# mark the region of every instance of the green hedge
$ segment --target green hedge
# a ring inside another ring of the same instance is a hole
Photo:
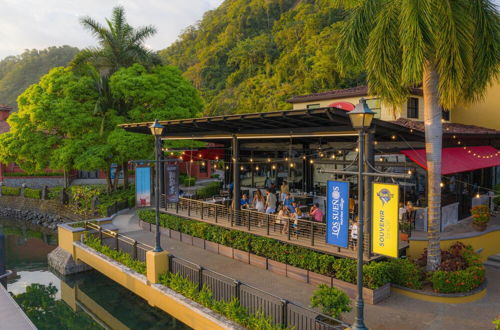
[[[187,176],[189,177],[185,177],[182,182],[184,186],[188,186],[189,187],[194,186],[197,180],[195,177],[193,177]]]
[[[480,286],[484,282],[485,276],[485,269],[480,259],[479,255],[474,252],[472,247],[470,245],[465,247],[462,255],[468,265],[466,269],[455,271],[448,271],[440,270],[432,272],[428,274],[428,280],[432,283],[433,291],[441,293],[451,293],[468,292]]]
[[[271,318],[267,317],[261,312],[252,315],[247,309],[240,305],[239,300],[235,298],[230,301],[220,300],[215,299],[211,290],[205,284],[200,291],[197,283],[193,283],[188,279],[178,274],[168,273],[160,275],[160,284],[161,284],[206,307],[245,327],[245,328],[258,330],[263,329],[284,329],[283,325],[274,325]]]
[[[212,182],[207,185],[201,188],[196,191],[196,196],[201,199],[204,199],[212,197],[220,194],[220,190],[222,186],[222,182]]]
[[[18,187],[14,187],[2,186],[2,195],[9,196],[20,196],[21,190],[22,189]]]
[[[62,172],[40,172],[34,173],[16,172],[8,172],[3,174],[5,175],[3,176],[10,177],[47,177],[60,176],[64,176],[64,173]]]
[[[101,244],[98,237],[95,237],[91,235],[86,235],[84,243],[88,246],[97,251],[117,261],[139,273],[145,275],[146,273],[146,263],[141,261],[135,260],[128,254],[123,252],[114,250],[107,246]]]
[[[24,197],[28,198],[37,199],[41,199],[42,191],[41,189],[37,189],[25,188],[24,193]]]
[[[273,260],[318,273],[330,276],[351,283],[356,283],[356,261],[352,259],[340,258],[314,251],[306,248],[284,243],[270,238],[255,236],[248,233],[212,225],[167,214],[160,214],[160,225],[180,232],[237,249],[250,252]],[[372,262],[363,266],[365,274],[363,286],[374,289],[384,285],[390,281],[389,272],[389,262]],[[141,220],[150,223],[155,223],[155,213],[151,210],[139,210],[138,215]]]

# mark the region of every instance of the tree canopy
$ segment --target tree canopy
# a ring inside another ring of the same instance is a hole
[[[67,170],[76,169],[84,170],[107,169],[114,163],[121,164],[132,159],[141,159],[152,157],[153,148],[152,138],[146,135],[130,133],[118,128],[117,124],[140,120],[151,120],[155,118],[184,118],[196,116],[202,109],[202,102],[196,91],[181,75],[179,70],[173,67],[158,66],[148,70],[138,63],[128,68],[122,68],[109,78],[110,93],[126,106],[120,109],[110,108],[104,113],[95,111],[95,105],[100,96],[99,91],[95,83],[96,70],[89,66],[75,70],[71,68],[55,68],[42,78],[39,83],[31,86],[19,97],[19,111],[12,114],[7,121],[11,127],[11,132],[0,135],[0,163],[16,162],[26,172],[40,171],[48,167]]]
[[[334,5],[328,0],[310,0],[306,1],[286,0],[234,0],[223,2],[217,9],[207,12],[199,23],[186,29],[175,43],[159,53],[166,63],[178,66],[184,74],[200,91],[206,103],[205,114],[210,115],[239,112],[258,112],[289,108],[286,99],[298,94],[317,92],[330,89],[350,87],[363,83],[364,75],[355,67],[351,68],[349,78],[340,77],[335,47],[339,39],[340,28],[344,23],[345,12]]]
[[[32,84],[38,82],[41,77],[55,67],[67,65],[79,50],[77,48],[68,46],[63,46],[59,47],[50,47],[46,49],[40,50],[33,49],[24,51],[21,55],[7,57],[0,61],[0,104],[5,104],[17,109],[16,99],[24,90]]]

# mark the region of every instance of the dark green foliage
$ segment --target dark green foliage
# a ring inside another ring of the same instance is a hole
[[[47,329],[76,329],[87,330],[101,329],[101,327],[95,322],[83,311],[73,311],[63,300],[56,300],[55,296],[58,289],[52,284],[46,285],[34,283],[30,285],[26,288],[26,292],[14,296],[15,300],[38,329],[42,330]]]
[[[220,194],[220,190],[222,186],[222,182],[212,182],[207,185],[201,188],[196,191],[196,196],[201,199],[204,199],[212,197]]]
[[[313,307],[320,307],[322,312],[327,315],[336,318],[340,318],[342,313],[351,311],[351,302],[349,298],[346,293],[341,290],[334,287],[330,287],[324,284],[320,284],[313,294],[310,299],[311,305]]]
[[[423,284],[423,275],[421,269],[415,263],[408,259],[392,259],[387,262],[388,270],[390,277],[390,282],[396,284],[406,287],[414,289],[421,289]]]
[[[249,329],[254,329],[259,330],[264,329],[268,330],[277,329],[283,329],[282,325],[273,325],[271,318],[267,317],[260,311],[254,314],[252,314],[240,305],[239,301],[235,298],[228,302],[222,300],[218,301],[213,298],[213,293],[205,284],[200,291],[197,283],[194,283],[178,274],[167,273],[160,275],[160,283],[165,286],[170,288],[175,291],[192,300],[197,302],[206,307]]]
[[[335,257],[314,251],[306,248],[284,243],[273,239],[253,235],[249,233],[229,229],[179,217],[173,215],[161,214],[160,219],[161,226],[185,233],[203,239],[237,249],[250,252],[266,258],[318,273],[328,275],[350,283],[356,283],[356,260]],[[364,286],[370,288],[375,289],[389,282],[390,278],[387,263],[371,263],[364,266],[364,271],[366,272]],[[150,223],[155,223],[155,213],[151,210],[139,210],[138,215],[141,220]]]
[[[39,189],[37,189],[25,188],[24,193],[24,197],[28,198],[37,199],[41,199],[41,192],[43,192]]]
[[[41,50],[34,49],[26,51],[20,55],[16,56],[10,56],[0,61],[0,103],[8,105],[17,108],[16,98],[31,84],[37,83],[44,74],[48,73],[50,69],[68,64],[78,51],[78,49],[70,46],[62,46],[60,47],[51,47]]]
[[[206,103],[205,113],[213,115],[227,113],[262,112],[290,108],[286,100],[294,95],[353,86],[362,83],[364,77],[353,70],[349,79],[340,78],[335,48],[344,16],[344,12],[336,7],[332,0],[297,1],[293,0],[234,0],[225,2],[215,10],[207,12],[199,23],[186,29],[176,42],[159,53],[166,63],[178,66],[189,80],[201,91]]]
[[[9,196],[20,196],[21,190],[19,187],[14,187],[2,186],[2,195]]]
[[[130,254],[119,251],[114,250],[107,246],[101,244],[98,237],[90,235],[85,235],[85,244],[90,247],[99,252],[119,262],[137,272],[144,275],[146,274],[146,263],[133,259]]]
[[[184,178],[182,182],[183,185],[189,187],[194,186],[196,182],[196,177],[192,177],[188,176]]]
[[[8,173],[3,173],[4,176],[9,177],[22,177],[26,176],[31,177],[37,176],[35,177],[47,177],[58,176],[62,176],[65,174],[62,172],[37,172],[33,173],[19,172],[6,172]]]

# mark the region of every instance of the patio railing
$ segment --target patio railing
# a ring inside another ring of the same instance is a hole
[[[219,204],[213,202],[184,198],[180,198],[179,203],[165,203],[165,208],[167,212],[175,214],[199,219],[211,223],[227,227],[235,227],[235,229],[248,231],[260,235],[278,237],[283,240],[294,241],[299,241],[304,245],[322,247],[331,252],[341,252],[341,248],[334,247],[330,245],[326,246],[326,224],[324,223],[300,218],[298,219],[260,212],[253,210],[242,209],[235,212],[230,206]],[[349,230],[349,238],[348,247],[351,248],[354,246]],[[348,249],[352,254],[352,249]]]
[[[282,324],[286,327],[291,328],[309,330],[339,330],[349,328],[348,324],[292,302],[250,285],[201,266],[169,253],[169,271],[187,278],[192,282],[197,283],[200,290],[205,284],[213,294],[214,299],[228,301],[237,298],[242,306],[252,313],[262,312],[266,316],[271,318],[274,324]],[[101,243],[115,250],[124,252],[132,256],[136,260],[146,262],[146,252],[153,249],[153,247],[114,231],[103,228],[96,224],[89,222],[85,222],[85,227],[90,233],[99,237]]]

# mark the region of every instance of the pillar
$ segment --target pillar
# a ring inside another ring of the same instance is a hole
[[[363,216],[365,221],[364,236],[364,249],[365,257],[371,257],[371,227],[372,205],[372,187],[373,177],[369,176],[364,176],[364,198],[365,204],[364,212]],[[373,172],[373,169],[367,165],[368,163],[375,167],[374,137],[374,132],[369,130],[365,137],[364,157],[365,161],[363,170],[365,173],[369,173]]]
[[[232,140],[232,150],[233,172],[233,205],[234,211],[238,211],[240,208],[241,191],[240,184],[240,177],[239,146],[239,142],[236,136],[237,135],[233,135]]]
[[[168,252],[166,251],[157,252],[151,251],[146,251],[146,276],[149,282],[154,283],[159,283],[159,279],[160,275],[165,273],[169,271],[168,266],[169,262],[168,261]]]

